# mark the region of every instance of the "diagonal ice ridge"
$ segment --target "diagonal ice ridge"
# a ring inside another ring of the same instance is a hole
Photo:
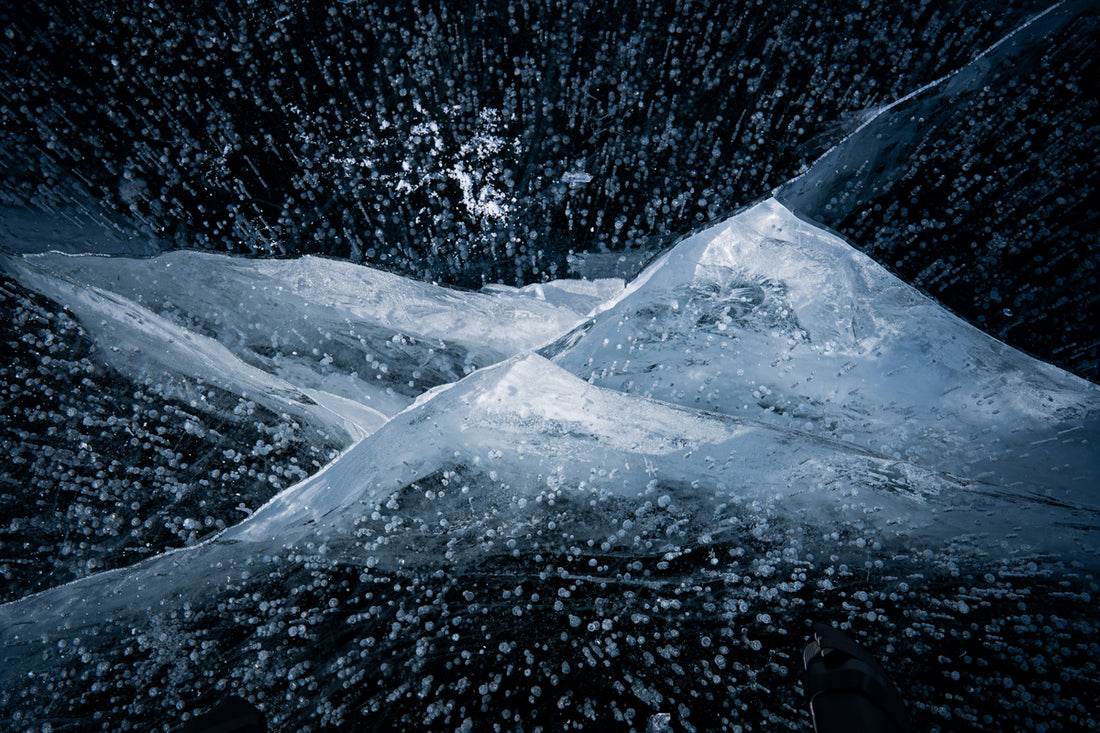
[[[131,380],[156,382],[160,395],[190,401],[195,397],[189,391],[192,380],[211,385],[262,405],[275,413],[294,416],[332,442],[347,445],[372,432],[385,422],[386,415],[370,406],[318,389],[294,384],[245,362],[217,341],[183,327],[118,294],[48,274],[18,258],[5,258],[3,267],[27,286],[65,306],[79,319],[98,345],[101,358]]]
[[[317,474],[282,492],[248,519],[202,545],[167,553],[126,570],[103,573],[0,607],[3,644],[34,637],[35,629],[94,624],[97,618],[200,598],[219,582],[280,553],[321,552],[328,562],[360,564],[436,562],[465,533],[485,531],[472,507],[490,504],[497,508],[485,520],[490,528],[530,520],[548,502],[584,501],[591,495],[625,501],[632,519],[643,515],[642,502],[656,511],[684,506],[688,515],[715,501],[752,506],[751,515],[765,516],[771,507],[790,520],[825,531],[853,521],[871,522],[883,543],[897,543],[909,550],[971,532],[979,519],[989,552],[1011,533],[1016,538],[1009,550],[1027,547],[1050,550],[1065,545],[1088,549],[1089,530],[1053,536],[1043,528],[1071,519],[1095,528],[1097,512],[1045,503],[877,454],[849,444],[740,417],[712,414],[589,385],[538,355],[517,356],[431,393],[345,452]],[[418,527],[415,546],[393,542],[369,523],[384,504]],[[472,562],[485,550],[471,544]],[[373,531],[374,544],[362,538]]]
[[[552,339],[584,317],[600,291],[555,298],[568,284],[544,286],[550,297],[533,297],[533,292],[505,289],[484,293],[458,291],[346,262],[309,256],[291,260],[257,260],[191,251],[174,251],[150,258],[76,256],[53,252],[22,257],[19,271],[32,271],[116,293],[182,327],[210,337],[245,361],[295,384],[332,393],[392,416],[420,393]]]
[[[831,233],[802,221],[772,198],[683,241],[658,260],[592,319],[541,351],[558,364],[594,384],[696,408],[742,416],[855,443],[863,448],[925,467],[1008,486],[1046,492],[1055,498],[1094,502],[1100,471],[1095,445],[1100,438],[1100,387],[1014,350],[972,327]]]

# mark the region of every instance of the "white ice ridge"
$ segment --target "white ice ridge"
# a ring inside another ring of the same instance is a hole
[[[624,289],[624,281],[619,278],[599,278],[592,280],[568,279],[555,280],[545,283],[534,283],[519,288],[500,284],[491,284],[484,286],[481,292],[517,295],[536,299],[550,304],[567,308],[581,314],[587,315],[604,303],[618,295]]]
[[[194,397],[186,379],[208,384],[254,402],[276,413],[289,415],[300,420],[305,427],[346,446],[372,432],[385,422],[386,415],[368,406],[321,390],[299,387],[245,362],[214,340],[186,329],[117,294],[48,274],[18,258],[4,257],[0,264],[24,285],[52,299],[70,310],[93,339],[102,358],[123,375],[138,382],[148,379],[158,384],[160,396],[188,401]],[[106,262],[115,262],[114,258],[96,258]]]
[[[1089,2],[1071,0],[1056,3],[1034,15],[962,66],[888,104],[866,111],[864,121],[846,137],[824,153],[804,172],[776,188],[771,194],[793,210],[821,221],[835,221],[871,193],[882,191],[909,168],[906,164],[917,145],[959,98],[981,89],[995,70],[1016,62],[1021,49],[1046,43],[1045,39],[1094,9]]]
[[[202,545],[170,552],[126,569],[98,574],[0,607],[0,644],[10,653],[62,628],[75,629],[124,614],[140,617],[150,609],[196,601],[284,554],[317,553],[327,562],[362,564],[427,562],[454,543],[479,515],[470,504],[504,506],[489,522],[528,517],[545,497],[583,501],[594,495],[622,497],[631,510],[651,496],[654,511],[683,502],[689,506],[708,497],[748,506],[751,515],[772,507],[791,522],[825,531],[855,520],[874,528],[869,540],[913,550],[973,533],[977,521],[987,536],[982,552],[1073,549],[1095,554],[1095,542],[1085,530],[1052,534],[1047,529],[1073,512],[872,453],[854,446],[746,419],[709,414],[592,386],[530,353],[483,370],[420,401],[344,453],[316,475],[282,492],[248,519]],[[417,548],[362,543],[358,529],[391,495],[411,497],[412,510],[392,509],[417,527]],[[34,653],[0,671],[0,678],[36,663]],[[439,491],[417,505],[420,480]],[[483,550],[472,544],[462,551],[476,555]],[[462,478],[447,486],[448,471]]]
[[[1053,499],[1100,504],[1096,495],[1100,481],[1100,387],[1016,351],[977,330],[891,274],[838,237],[799,219],[772,198],[680,243],[650,267],[590,321],[542,351],[566,369],[598,385],[705,410],[744,416],[855,443],[869,450],[930,468],[1039,492]]]
[[[712,492],[729,492],[743,499],[810,494],[843,486],[882,492],[871,500],[892,506],[891,517],[958,481],[873,454],[860,448],[743,419],[718,416],[592,386],[534,354],[526,354],[481,371],[420,401],[313,477],[278,495],[243,524],[227,532],[225,539],[261,541],[297,541],[341,531],[395,491],[445,469],[478,467],[496,477],[477,491],[496,493],[509,502],[532,498],[552,487],[577,487],[631,497],[641,496],[652,481],[701,486]]]
[[[416,281],[351,263],[309,256],[291,260],[260,260],[178,250],[148,259],[68,255],[53,253],[24,257],[22,271],[34,270],[120,295],[185,327],[210,336],[244,360],[300,386],[327,391],[391,415],[408,405],[421,392],[545,342],[576,325],[600,295],[584,290],[570,301],[568,285],[545,285],[552,297],[536,298],[529,291],[465,292]]]
[[[30,257],[35,266],[74,280],[112,290],[140,302],[174,307],[190,315],[224,319],[226,328],[250,335],[254,331],[269,337],[274,326],[289,329],[308,322],[332,329],[350,320],[366,322],[421,339],[459,343],[495,358],[507,357],[527,349],[574,325],[584,313],[528,297],[518,298],[504,292],[488,294],[453,290],[348,262],[312,256],[290,259],[253,259],[193,251],[176,251],[150,258],[116,258],[86,257],[49,253]]]

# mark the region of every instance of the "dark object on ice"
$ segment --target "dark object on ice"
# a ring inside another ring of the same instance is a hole
[[[816,733],[913,733],[914,727],[903,706],[896,688],[881,667],[870,654],[844,633],[826,624],[814,624],[814,636],[803,652],[805,668],[804,686]]]
[[[268,729],[266,718],[262,712],[240,697],[230,696],[220,702],[208,712],[192,719],[179,729],[179,733],[267,733]]]

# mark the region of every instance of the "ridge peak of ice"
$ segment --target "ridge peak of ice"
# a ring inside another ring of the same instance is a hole
[[[580,378],[604,387],[695,408],[746,417],[856,443],[875,452],[912,461],[927,468],[982,478],[999,484],[1056,490],[1068,500],[1100,478],[1100,463],[1091,447],[1100,437],[1100,388],[1015,350],[972,327],[832,233],[800,219],[772,198],[680,242],[583,325],[541,351]]]

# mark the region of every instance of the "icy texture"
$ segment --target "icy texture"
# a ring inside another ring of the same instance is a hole
[[[646,514],[684,511],[688,546],[741,532],[767,537],[770,522],[795,525],[808,534],[828,533],[838,526],[859,526],[867,542],[888,553],[962,540],[980,519],[981,533],[975,543],[984,554],[1007,555],[1022,549],[1095,554],[1096,514],[1078,516],[1064,508],[1028,502],[847,445],[744,418],[726,417],[655,402],[588,385],[535,354],[494,366],[426,396],[315,475],[278,495],[244,522],[198,548],[168,553],[127,571],[108,573],[0,607],[4,644],[31,644],[60,624],[76,630],[126,616],[138,619],[168,603],[195,603],[217,591],[221,573],[239,573],[260,559],[287,551],[316,552],[325,561],[390,571],[433,566],[443,558],[455,569],[475,566],[492,553],[494,536],[515,538],[539,522],[540,507],[560,497],[622,504],[620,522],[631,518],[637,528],[608,538],[589,526],[574,541],[599,540],[607,551],[616,546],[652,553],[682,553],[681,545],[647,532]],[[712,526],[691,518],[718,504],[744,508],[747,514]],[[30,654],[27,667],[11,662],[0,674],[9,681],[38,666],[37,654]],[[386,506],[402,520],[380,531],[370,521]],[[1054,536],[1046,528],[1072,518],[1089,524]]]
[[[656,512],[681,503],[702,504],[711,499],[751,504],[780,502],[790,511],[802,511],[801,521],[827,532],[849,513],[875,512],[882,539],[921,536],[939,540],[959,534],[954,522],[931,515],[926,502],[947,506],[961,487],[956,480],[829,441],[739,418],[716,416],[599,389],[532,354],[502,363],[429,395],[308,479],[275,497],[247,520],[202,547],[169,554],[134,569],[41,594],[21,604],[4,606],[4,627],[23,638],[36,632],[39,622],[83,625],[123,613],[139,615],[168,598],[197,598],[209,582],[202,569],[218,565],[233,568],[287,547],[323,547],[326,558],[368,567],[430,566],[443,556],[463,566],[483,557],[487,548],[461,541],[484,533],[485,525],[462,514],[471,500],[503,506],[492,520],[519,525],[528,522],[537,505],[561,494],[649,501]],[[418,512],[403,512],[406,521],[421,524],[415,547],[386,541],[375,546],[360,540],[360,528],[378,507],[431,477],[441,477],[442,488]],[[988,528],[1019,527],[1021,516],[988,517]],[[153,580],[166,575],[194,579],[186,588]],[[21,616],[46,604],[57,617]],[[697,532],[714,535],[735,527],[699,527]],[[467,550],[455,556],[455,539]]]
[[[823,155],[806,171],[775,189],[775,197],[793,210],[818,221],[832,222],[887,190],[900,179],[910,174],[913,155],[935,131],[946,134],[941,121],[961,97],[969,97],[984,86],[1000,67],[1011,66],[1018,56],[1041,45],[1063,28],[1090,12],[1088,2],[1058,2],[1034,16],[963,66],[888,104],[866,110],[857,128]]]
[[[875,452],[929,468],[1067,501],[1093,503],[1100,478],[1100,387],[1017,352],[958,319],[835,236],[801,221],[773,198],[684,241],[639,276],[613,304],[543,352],[570,371],[598,385],[705,410],[746,417],[849,442]]]
[[[316,475],[279,495],[244,522],[199,551],[166,555],[143,568],[77,589],[60,589],[39,597],[69,621],[134,610],[144,593],[157,601],[181,589],[147,581],[169,567],[185,578],[214,560],[236,562],[278,551],[282,545],[326,545],[343,561],[373,566],[381,559],[355,542],[359,523],[390,497],[431,476],[454,472],[469,481],[464,492],[457,482],[427,506],[437,515],[456,522],[472,490],[479,501],[502,502],[521,516],[529,502],[564,490],[634,498],[664,488],[653,502],[666,509],[674,494],[729,494],[742,501],[808,493],[861,487],[884,492],[870,501],[906,499],[896,506],[908,507],[925,494],[939,493],[944,479],[822,441],[738,419],[717,417],[592,387],[533,354],[481,371],[456,385],[440,389],[400,415]],[[386,557],[387,564],[432,562],[443,553],[401,546],[399,557]],[[435,517],[432,535],[445,541],[459,535]],[[21,620],[2,625],[12,630],[29,622]]]
[[[37,253],[49,251],[58,251],[76,254],[93,253],[120,255],[151,255],[162,251],[164,243],[146,234],[142,235],[131,227],[125,226],[93,205],[82,202],[70,208],[61,208],[50,217],[30,207],[22,208],[6,206],[0,208],[0,246],[18,253]]]
[[[297,386],[244,362],[217,341],[184,328],[117,294],[45,274],[22,259],[6,259],[3,267],[23,284],[62,304],[72,312],[100,346],[100,356],[123,374],[135,381],[150,379],[159,384],[159,393],[187,401],[201,397],[188,387],[195,380],[253,400],[276,413],[293,415],[321,433],[324,438],[347,444],[373,431],[385,421],[385,415],[380,411],[354,401],[320,390]],[[125,260],[92,258],[110,264]]]
[[[169,319],[174,324],[214,339],[242,360],[305,388],[324,391],[361,403],[390,416],[428,388],[462,378],[465,374],[552,339],[586,315],[601,292],[596,284],[586,288],[550,283],[533,287],[561,295],[555,298],[521,297],[523,291],[482,294],[450,290],[345,262],[312,257],[290,260],[251,260],[194,252],[174,252],[148,259],[75,257],[54,253],[23,259],[19,271],[30,274],[37,271],[64,280],[109,290]]]
[[[275,263],[204,258],[221,280],[161,295],[171,257],[142,261],[50,256],[5,261],[19,280],[66,304],[105,351],[119,347],[119,367],[203,375],[316,421],[323,404],[306,390],[248,365],[220,341],[186,330],[206,318],[218,340],[310,323],[301,346],[324,355],[328,325],[370,320],[371,324],[464,345],[482,334],[485,359],[535,344],[554,327],[561,336],[544,349],[558,364],[528,350],[429,390],[323,468],[211,540],[0,605],[0,709],[13,728],[64,717],[80,727],[110,727],[118,721],[165,728],[231,690],[260,703],[278,729],[313,730],[364,723],[398,729],[514,728],[518,718],[558,730],[669,715],[677,728],[757,730],[805,723],[793,677],[801,633],[810,617],[845,624],[892,661],[926,722],[1001,727],[1020,717],[1095,722],[1081,702],[1096,697],[1090,650],[1064,631],[1093,634],[1100,514],[1094,508],[1096,387],[1013,351],[957,320],[839,240],[768,201],[680,244],[574,330],[530,314],[573,314],[527,293],[457,294],[354,268],[342,281],[319,259]],[[981,683],[982,698],[929,707],[959,670]],[[141,286],[164,315],[78,279],[110,283],[114,265],[135,299]],[[269,297],[241,316],[230,304],[249,303],[259,276],[278,278]],[[572,289],[564,284],[542,295],[549,302]],[[587,284],[571,290],[589,299],[601,291]],[[415,320],[402,321],[403,311],[427,304]],[[1024,661],[1006,673],[1004,655]],[[204,268],[185,270],[198,285]]]
[[[557,280],[546,283],[537,283],[518,288],[497,284],[488,285],[483,288],[483,292],[521,295],[541,300],[554,305],[561,306],[586,315],[597,307],[621,292],[625,286],[621,278],[598,278],[590,280]]]
[[[886,105],[870,108],[858,118],[859,127],[817,160],[801,175],[774,190],[775,197],[798,215],[838,231],[862,250],[987,334],[1100,384],[1100,291],[1095,286],[1100,261],[1096,256],[1096,159],[1100,158],[1100,98],[1089,91],[1100,74],[1100,59],[1093,47],[1100,30],[1100,15],[1093,0],[1071,0],[1052,4],[962,67]]]
[[[226,539],[302,540],[347,532],[347,527],[393,493],[434,474],[450,470],[483,472],[478,495],[522,505],[548,491],[570,486],[584,492],[635,499],[663,485],[671,496],[718,495],[740,501],[784,499],[817,507],[816,493],[867,491],[868,506],[889,506],[888,517],[906,516],[906,532],[923,529],[920,517],[909,520],[908,512],[928,497],[958,488],[956,481],[840,444],[738,418],[726,418],[593,387],[533,354],[479,372],[454,386],[444,388],[390,421],[384,428],[321,473],[268,503],[251,521],[225,534]],[[940,526],[931,529],[937,535],[945,530]]]
[[[119,9],[105,0],[91,0],[54,15],[27,4],[4,7],[0,54],[11,60],[12,74],[0,80],[3,89],[0,196],[54,210],[57,179],[77,178],[109,205],[181,246],[256,253],[324,253],[367,261],[414,276],[479,287],[485,282],[530,282],[564,274],[568,252],[617,250],[615,257],[695,227],[783,182],[836,136],[833,123],[943,75],[1001,37],[1034,7],[1014,0],[973,3],[919,2],[785,4],[704,0],[658,4],[479,0],[456,7],[363,0],[325,4],[312,0],[268,6],[249,0],[222,0],[183,7],[154,1]]]
[[[0,448],[6,459],[0,465],[0,603],[101,570],[126,565],[174,546],[193,544],[239,521],[286,486],[293,485],[328,462],[350,438],[342,433],[326,441],[315,426],[272,412],[254,401],[175,371],[170,386],[150,378],[130,380],[96,356],[101,351],[68,310],[27,290],[0,271],[0,343],[6,345],[0,371]]]
[[[263,263],[181,253],[145,261],[56,256],[3,260],[6,271],[55,302],[18,295],[29,326],[7,340],[20,359],[2,383],[19,461],[43,434],[73,453],[23,485],[6,481],[4,498],[49,512],[62,501],[90,519],[73,530],[96,540],[95,507],[126,500],[130,511],[102,517],[109,531],[179,513],[169,528],[180,541],[196,540],[202,500],[152,508],[140,500],[149,472],[164,482],[148,493],[202,494],[212,482],[183,482],[188,457],[171,442],[223,405],[266,424],[246,438],[260,454],[303,426],[309,449],[335,439],[346,451],[212,540],[0,605],[0,727],[22,730],[171,728],[227,693],[242,694],[267,711],[276,730],[645,729],[647,719],[679,731],[806,729],[797,683],[798,651],[811,618],[846,626],[896,674],[922,729],[1097,729],[1097,388],[1015,352],[969,328],[832,237],[770,201],[684,242],[622,293],[614,282],[458,293],[317,259]],[[16,14],[3,42],[20,58],[10,79],[12,142],[39,165],[0,152],[23,200],[52,212],[57,176],[69,170],[178,243],[239,246],[246,252],[323,251],[478,285],[489,279],[546,277],[563,268],[616,275],[656,243],[789,175],[825,120],[852,113],[957,63],[1004,26],[997,11],[945,17],[934,2],[901,13],[770,5],[766,15],[714,5],[627,9],[570,2],[459,12],[359,2],[269,10],[223,3],[178,17],[152,3],[120,13],[42,13],[47,29]],[[881,148],[859,133],[805,179],[830,186],[867,161],[890,182],[909,132],[902,104],[861,132],[902,131]],[[114,494],[111,440],[126,433],[164,460]],[[80,232],[29,220],[2,233],[6,241],[40,234],[81,252]],[[106,394],[85,404],[27,404],[73,383]],[[223,453],[236,474],[271,473],[244,445]],[[160,245],[97,235],[89,248],[134,254]],[[65,44],[91,53],[89,63],[66,63]],[[954,92],[989,78],[963,70]]]
[[[1063,508],[980,491],[959,508],[967,483],[813,436],[646,400],[588,385],[533,354],[494,366],[428,395],[313,477],[281,494],[245,522],[212,541],[0,606],[0,641],[7,659],[0,676],[6,708],[23,699],[89,723],[107,691],[119,691],[113,716],[163,722],[165,705],[191,708],[195,691],[215,698],[226,686],[257,698],[281,728],[314,729],[365,719],[424,730],[499,716],[518,705],[541,725],[577,728],[625,711],[676,709],[676,720],[710,728],[730,719],[798,722],[790,648],[806,614],[829,618],[841,610],[859,626],[895,639],[943,639],[944,632],[980,618],[993,633],[1011,623],[1019,630],[1009,649],[1038,659],[1023,601],[1035,581],[1018,588],[1022,572],[1053,585],[1068,572],[1037,567],[1026,550],[1090,557],[1097,527]],[[1062,614],[1078,619],[1089,597],[1076,580],[1058,585]],[[1010,678],[997,677],[991,700],[1010,715],[1019,700]],[[87,670],[94,684],[56,678],[55,669]],[[991,651],[967,637],[963,647],[984,667]],[[1060,642],[1053,652],[1079,669],[1079,650]],[[1056,698],[1028,696],[1032,710],[1050,711]],[[1067,705],[1078,706],[1081,683],[1065,684]],[[928,674],[958,673],[943,654]],[[148,704],[135,692],[151,689],[164,700]],[[977,720],[972,707],[958,707],[961,720]],[[129,678],[106,673],[116,667],[136,670]],[[713,694],[714,704],[697,705],[701,694]]]

